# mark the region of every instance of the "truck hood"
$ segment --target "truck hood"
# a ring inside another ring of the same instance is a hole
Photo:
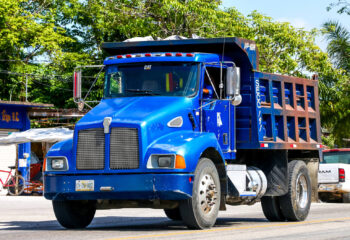
[[[94,128],[103,128],[103,121],[105,117],[111,117],[112,119],[111,127],[115,126],[140,128],[143,140],[148,142],[148,144],[159,137],[177,129],[167,127],[167,123],[175,117],[182,116],[184,123],[181,129],[192,128],[188,119],[188,113],[193,111],[194,105],[193,106],[194,98],[180,97],[148,96],[129,97],[109,99],[105,99],[81,119],[77,124],[75,130],[78,131],[81,129]]]

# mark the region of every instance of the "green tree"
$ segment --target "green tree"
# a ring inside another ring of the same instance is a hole
[[[57,19],[62,13],[56,12],[53,7],[59,1],[49,0],[0,0],[0,79],[1,83],[0,94],[1,99],[9,100],[11,94],[11,100],[19,100],[24,98],[24,92],[26,79],[29,79],[29,100],[36,101],[47,100],[44,102],[51,102],[63,107],[66,99],[71,97],[72,93],[65,92],[65,94],[59,93],[58,89],[71,89],[71,83],[61,80],[67,78],[71,79],[71,73],[67,74],[65,70],[70,65],[71,69],[79,60],[88,57],[74,48],[67,47],[75,44],[76,40],[67,34],[66,29],[57,24]],[[50,98],[51,95],[57,95],[59,98]],[[60,75],[60,77],[52,77],[52,75]]]
[[[323,103],[321,112],[324,126],[331,130],[330,138],[334,139],[334,143],[341,147],[345,145],[344,139],[349,139],[350,133],[350,54],[350,32],[338,22],[334,21],[329,21],[323,24],[323,28],[325,36],[328,41],[327,51],[332,60],[335,67],[341,69],[342,75],[335,80],[328,82],[327,88],[323,89]]]
[[[256,41],[260,52],[260,70],[290,75],[307,77],[307,73],[318,73],[321,79],[320,86],[323,99],[332,99],[334,92],[322,91],[334,87],[335,79],[340,79],[343,73],[334,68],[327,55],[315,45],[314,38],[318,34],[317,30],[307,31],[293,27],[288,23],[277,22],[272,19],[257,12],[253,12],[248,16],[244,16],[234,8],[222,8],[220,0],[57,0],[34,0],[28,1],[0,0],[0,33],[2,46],[9,47],[7,51],[3,53],[1,58],[10,59],[28,59],[28,62],[6,62],[7,66],[1,64],[1,68],[17,72],[33,73],[47,78],[30,77],[31,93],[30,100],[49,102],[53,103],[57,106],[72,106],[71,93],[71,76],[75,66],[87,64],[100,64],[105,56],[100,48],[102,42],[120,41],[137,36],[167,37],[174,34],[190,37],[194,34],[204,37],[240,37]],[[1,79],[8,84],[0,97],[7,98],[11,89],[15,92],[23,91],[24,76],[12,75],[8,76],[0,75]],[[30,64],[31,60],[43,57],[50,62],[46,64]],[[27,26],[21,30],[16,23],[27,20]],[[28,34],[16,34],[21,31],[28,31]],[[93,96],[102,96],[100,91]],[[42,30],[31,30],[33,26]],[[94,79],[83,79],[88,83]]]

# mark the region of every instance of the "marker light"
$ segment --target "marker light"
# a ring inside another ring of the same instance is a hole
[[[146,53],[145,56],[146,57],[150,57],[153,56],[149,53]]]
[[[120,59],[124,57],[122,55],[118,55],[117,58]]]
[[[42,171],[45,172],[46,170],[46,163],[47,159],[45,158],[44,157]]]
[[[176,53],[176,56],[181,57],[182,55],[182,53]]]
[[[165,56],[172,56],[172,53],[165,53]]]
[[[193,57],[194,55],[190,53],[187,53],[186,56],[189,57]]]
[[[131,54],[127,54],[126,57],[127,58],[131,58],[133,56]]]
[[[186,165],[184,157],[180,155],[176,155],[175,166],[176,169],[185,169],[186,167]]]

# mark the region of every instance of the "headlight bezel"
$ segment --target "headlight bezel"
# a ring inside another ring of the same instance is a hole
[[[186,167],[186,165],[184,157],[180,155],[176,154],[151,154],[148,159],[147,162],[147,169],[185,169]],[[170,157],[171,161],[171,165],[170,163],[169,166],[160,166],[159,161],[160,158],[167,158],[165,157]]]
[[[64,156],[50,156],[52,157],[47,157],[46,162],[45,170],[48,171],[68,171],[69,169],[68,161],[66,157]],[[62,162],[63,166],[62,168],[54,168],[53,165],[53,161],[57,160],[55,161],[60,160],[64,162]]]

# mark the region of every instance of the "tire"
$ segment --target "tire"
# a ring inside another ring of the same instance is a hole
[[[288,191],[287,194],[279,198],[280,202],[280,206],[284,217],[289,221],[302,221],[306,219],[308,215],[310,209],[311,201],[311,182],[308,171],[307,167],[303,161],[294,160],[288,163],[289,178]]]
[[[85,228],[90,224],[95,214],[96,210],[95,201],[87,201],[89,200],[82,201],[78,201],[66,200],[62,201],[52,200],[53,208],[56,218],[61,225],[66,228],[71,229]]]
[[[281,210],[280,205],[280,201],[279,197],[269,196],[264,196],[266,197],[262,197],[261,202],[262,209],[265,216],[270,222],[277,222],[284,221],[286,220]]]
[[[218,215],[220,204],[221,191],[220,186],[219,176],[216,168],[214,164],[210,159],[206,158],[201,158],[196,168],[194,177],[192,197],[187,200],[181,202],[179,207],[182,219],[189,229],[204,229],[212,227],[215,223]]]
[[[343,203],[350,203],[350,193],[343,193],[342,199],[343,201]]]
[[[10,195],[17,196],[23,193],[25,185],[25,181],[23,177],[19,175],[14,175],[16,176],[11,177],[7,184],[8,192]],[[18,184],[17,186],[16,182],[18,178]]]
[[[177,206],[177,208],[171,209],[164,209],[165,215],[170,219],[176,221],[180,221],[182,220],[180,210]]]

